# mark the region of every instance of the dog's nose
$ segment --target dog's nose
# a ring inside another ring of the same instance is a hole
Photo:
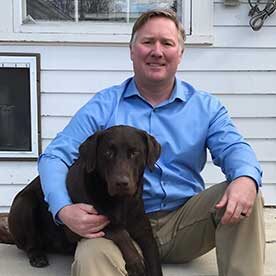
[[[137,185],[136,187],[135,183],[131,177],[127,175],[118,175],[114,177],[113,178],[108,184],[108,190],[110,195],[113,196],[123,196],[121,197],[128,196],[132,196],[136,191]]]
[[[117,189],[118,188],[122,189],[123,188],[127,188],[128,186],[128,181],[120,181],[116,182]]]
[[[120,191],[127,190],[129,187],[130,180],[128,176],[122,176],[118,177],[116,180],[115,178],[115,183],[117,190],[122,190]]]

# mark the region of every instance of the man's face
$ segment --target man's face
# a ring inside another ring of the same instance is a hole
[[[178,37],[178,32],[174,22],[169,19],[162,17],[154,17],[145,23],[136,33],[136,37],[130,48],[131,57],[135,74],[135,78],[137,82],[144,85],[149,84],[165,83],[172,82],[174,79],[177,68],[181,60],[182,54],[181,48]]]

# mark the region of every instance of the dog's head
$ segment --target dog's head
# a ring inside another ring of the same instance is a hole
[[[106,183],[108,192],[110,196],[131,196],[135,194],[142,182],[142,176],[147,165],[151,171],[154,169],[154,165],[160,155],[161,147],[154,137],[141,130],[127,126],[116,126],[97,132],[86,140],[80,147],[80,157],[85,166],[86,173],[95,173]]]

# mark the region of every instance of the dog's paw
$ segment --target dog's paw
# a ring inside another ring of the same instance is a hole
[[[31,266],[41,268],[41,267],[45,267],[49,265],[49,263],[47,257],[44,255],[35,255],[37,256],[33,256],[29,258],[29,259]]]
[[[143,259],[139,259],[135,262],[126,264],[126,269],[128,273],[128,276],[146,276],[146,272],[144,264],[142,260]]]

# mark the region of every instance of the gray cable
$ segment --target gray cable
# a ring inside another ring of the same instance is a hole
[[[258,5],[260,4],[260,0],[255,1],[255,5],[253,5],[251,0],[248,0],[248,2],[251,8],[248,15],[252,17],[249,22],[250,25],[254,31],[256,31],[260,30],[268,16],[269,16],[275,11],[276,7],[276,0],[268,0],[264,9],[262,10],[261,11]]]

